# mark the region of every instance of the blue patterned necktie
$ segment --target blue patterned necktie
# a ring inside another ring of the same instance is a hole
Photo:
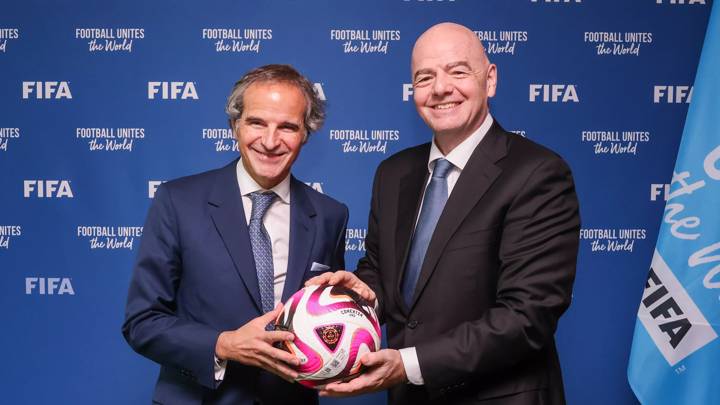
[[[263,224],[263,218],[269,207],[277,196],[275,193],[271,192],[264,193],[260,192],[254,192],[249,195],[252,201],[252,208],[251,217],[249,223],[249,232],[256,268],[261,298],[263,314],[272,311],[274,307],[274,271],[271,240]]]
[[[403,298],[408,308],[411,306],[417,282],[430,240],[448,197],[448,190],[447,175],[454,166],[445,159],[438,159],[435,164],[431,179],[425,191],[421,212],[415,230],[402,284],[402,292]]]

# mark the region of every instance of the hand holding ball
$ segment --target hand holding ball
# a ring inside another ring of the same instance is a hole
[[[284,306],[284,311],[276,318],[275,329],[291,331],[295,336],[295,340],[283,342],[281,348],[288,351],[298,357],[302,363],[294,369],[299,372],[298,382],[308,387],[319,387],[334,381],[351,379],[360,372],[361,366],[359,358],[365,353],[379,350],[381,333],[379,322],[371,303],[368,303],[351,290],[341,286],[321,285],[311,285],[295,293]]]

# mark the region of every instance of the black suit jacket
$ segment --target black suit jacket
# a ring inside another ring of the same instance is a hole
[[[390,402],[396,404],[563,404],[564,396],[560,367],[554,341],[557,322],[570,303],[578,246],[579,221],[578,204],[570,169],[558,155],[518,135],[505,132],[496,121],[473,153],[451,193],[431,239],[418,281],[413,304],[407,309],[400,292],[403,273],[415,222],[428,174],[429,143],[402,151],[381,163],[375,175],[366,244],[366,256],[360,261],[356,273],[378,294],[381,318],[386,323],[389,348],[415,347],[425,386],[401,385],[390,390]]]

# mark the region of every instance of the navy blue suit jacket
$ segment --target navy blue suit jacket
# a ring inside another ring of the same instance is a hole
[[[221,332],[235,329],[261,315],[260,293],[248,231],[237,180],[236,160],[223,168],[167,182],[159,187],[147,218],[143,236],[129,289],[123,335],[134,350],[160,364],[161,369],[153,397],[154,402],[164,404],[219,404],[286,403],[291,397],[294,403],[317,403],[315,392],[290,383],[259,369],[229,361],[224,380],[218,385],[214,378],[214,356],[217,339]],[[283,301],[300,288],[305,280],[315,275],[310,270],[313,262],[327,265],[333,271],[344,267],[345,232],[348,215],[348,207],[291,178],[290,237],[287,275],[283,293]]]

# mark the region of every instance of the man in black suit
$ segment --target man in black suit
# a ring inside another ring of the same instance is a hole
[[[557,322],[570,303],[576,264],[580,223],[577,199],[569,167],[557,154],[518,135],[507,132],[489,115],[488,98],[495,95],[497,79],[496,66],[490,63],[477,36],[466,27],[445,22],[430,28],[417,39],[412,56],[414,99],[419,114],[433,131],[433,142],[401,151],[380,164],[375,175],[365,252],[355,274],[343,271],[316,277],[308,283],[327,282],[349,286],[368,299],[376,301],[381,318],[386,323],[389,349],[367,354],[361,360],[367,368],[364,374],[350,382],[329,384],[320,395],[345,396],[390,388],[389,399],[392,404],[561,404],[565,403],[560,367],[554,341]]]

